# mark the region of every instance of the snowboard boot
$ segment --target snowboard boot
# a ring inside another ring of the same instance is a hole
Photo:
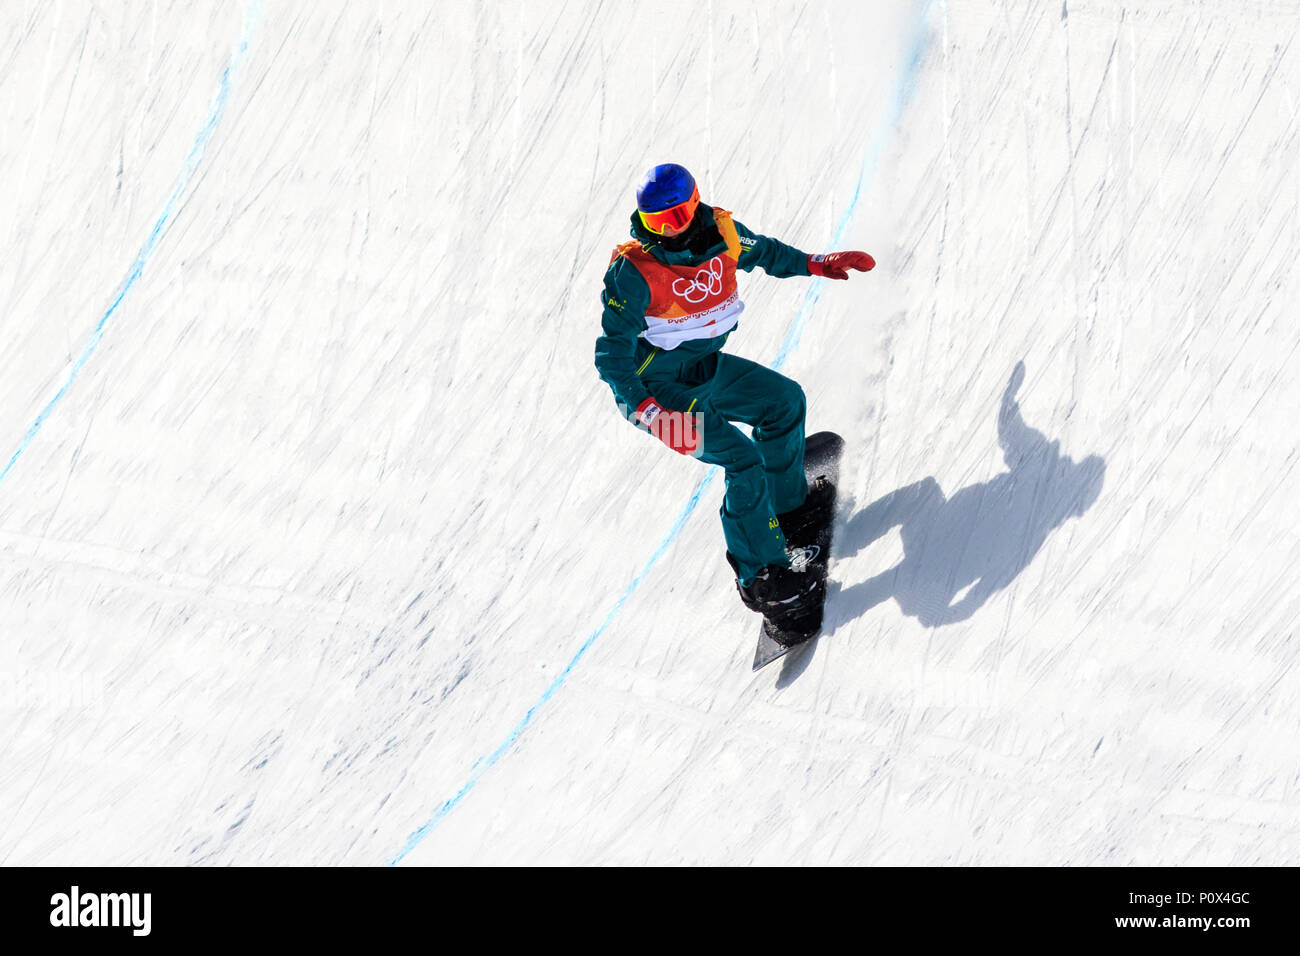
[[[831,511],[835,497],[835,487],[826,476],[819,475],[809,485],[806,500],[796,509],[776,515],[788,544],[799,546],[810,544],[816,537],[818,531],[833,519]]]
[[[780,632],[801,632],[812,629],[804,619],[818,589],[825,586],[825,569],[809,565],[806,548],[797,547],[788,549],[792,567],[769,565],[763,568],[746,587],[741,585],[736,562],[728,551],[727,558],[737,575],[736,586],[742,601],[748,609],[758,612]]]

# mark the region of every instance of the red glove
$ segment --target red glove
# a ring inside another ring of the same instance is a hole
[[[846,251],[820,255],[809,255],[808,268],[811,275],[843,280],[848,278],[848,268],[860,271],[870,271],[875,265],[875,260],[868,253],[857,251]]]
[[[699,416],[692,414],[665,409],[654,398],[647,398],[637,407],[636,420],[646,426],[654,436],[674,451],[684,455],[696,455],[700,451],[701,443],[699,432]]]

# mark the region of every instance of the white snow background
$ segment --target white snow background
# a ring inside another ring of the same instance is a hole
[[[0,864],[1300,864],[1300,511],[1298,354],[1300,3],[1257,0],[825,2],[114,2],[7,0],[0,16]],[[880,266],[847,282],[741,276],[747,309],[728,349],[781,367],[806,386],[810,430],[836,429],[848,439],[825,634],[806,652],[751,675],[758,622],[736,599],[716,517],[723,482],[622,422],[592,364],[602,276],[645,168],[667,160],[693,169],[706,200],[805,250],[867,249]]]

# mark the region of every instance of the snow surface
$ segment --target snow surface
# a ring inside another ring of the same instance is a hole
[[[6,2],[0,10],[0,118],[0,864],[1300,864],[1300,555],[1298,447],[1300,3],[1255,1],[616,2]],[[705,196],[756,229],[811,251],[866,248],[881,265],[849,282],[742,276],[748,310],[728,349],[781,367],[807,388],[810,425],[848,438],[826,634],[807,652],[751,675],[758,625],[731,589],[716,514],[723,482],[622,423],[592,365],[601,277],[644,168],[671,159],[695,170]]]

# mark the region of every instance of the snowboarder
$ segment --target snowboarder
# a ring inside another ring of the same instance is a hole
[[[725,468],[725,496],[720,512],[727,554],[745,606],[761,612],[801,594],[802,561],[787,551],[787,534],[794,527],[831,517],[816,511],[833,500],[833,488],[809,487],[804,471],[806,397],[797,382],[754,362],[721,352],[744,307],[737,289],[736,271],[759,267],[774,277],[812,276],[847,280],[848,270],[869,271],[876,264],[869,254],[855,250],[814,256],[747,229],[726,210],[703,204],[694,177],[679,164],[661,164],[648,171],[636,192],[637,208],[631,215],[631,241],[616,246],[604,279],[602,331],[595,348],[595,364],[626,418],[677,452]],[[750,424],[753,438],[746,437],[732,422]]]

